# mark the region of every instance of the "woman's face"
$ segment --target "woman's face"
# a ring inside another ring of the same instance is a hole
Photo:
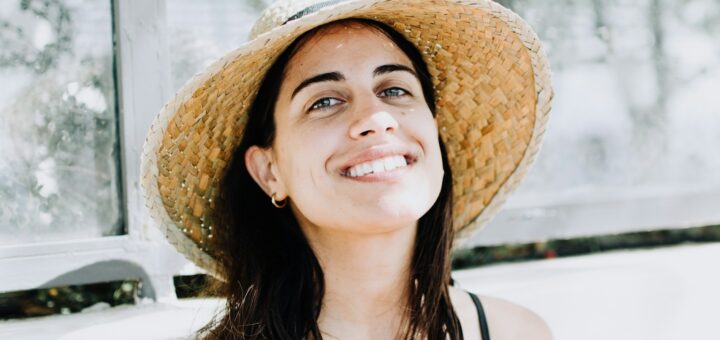
[[[420,82],[408,57],[384,34],[365,25],[329,25],[305,42],[288,63],[275,108],[276,137],[270,150],[265,150],[272,179],[266,189],[277,194],[278,199],[289,197],[291,206],[301,225],[363,233],[375,233],[416,225],[417,220],[431,208],[440,193],[443,171],[436,123],[424,98]]]

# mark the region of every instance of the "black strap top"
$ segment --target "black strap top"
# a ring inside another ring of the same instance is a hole
[[[479,320],[481,336],[481,340],[490,340],[489,330],[486,317],[481,303],[477,295],[470,292],[468,292],[474,303],[477,310]]]
[[[476,308],[479,320],[480,330],[481,336],[481,340],[490,340],[489,330],[487,321],[483,307],[481,302],[478,296],[471,292],[467,292],[471,298]],[[460,338],[464,340],[463,330],[462,332],[462,327],[459,323]],[[451,276],[450,281],[450,285],[456,286],[456,282]]]
[[[483,309],[482,304],[478,296],[470,292],[468,292],[476,308],[479,320],[480,330],[481,336],[481,340],[490,340],[489,330],[486,317]],[[463,330],[462,332],[462,327],[460,324],[460,329],[461,339],[464,339]]]

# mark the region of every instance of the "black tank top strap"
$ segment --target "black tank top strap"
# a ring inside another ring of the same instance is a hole
[[[471,298],[476,308],[479,320],[480,330],[481,336],[481,340],[490,340],[489,330],[488,325],[483,306],[478,296],[472,292],[466,291]],[[464,339],[464,333],[460,324],[458,324],[460,333],[460,339]],[[451,276],[450,281],[450,286],[456,286],[455,281]]]
[[[470,292],[468,292],[474,303],[477,310],[479,320],[481,337],[482,340],[490,340],[489,330],[487,321],[483,307],[481,302],[478,296]]]

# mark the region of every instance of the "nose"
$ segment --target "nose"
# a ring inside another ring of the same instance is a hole
[[[362,137],[374,134],[382,134],[395,131],[398,127],[398,121],[388,112],[375,107],[371,109],[370,108],[355,121],[350,128],[350,134],[351,138],[356,139],[362,138]]]

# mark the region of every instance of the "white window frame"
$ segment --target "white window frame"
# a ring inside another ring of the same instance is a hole
[[[156,299],[176,299],[172,277],[176,275],[202,272],[178,253],[151,224],[139,186],[140,156],[145,137],[153,118],[168,99],[171,92],[170,69],[167,44],[166,7],[164,0],[123,0],[111,2],[113,17],[115,47],[117,98],[118,102],[119,138],[121,153],[123,215],[127,234],[92,239],[0,246],[0,292],[112,281],[136,278],[143,282],[142,295]]]
[[[506,207],[482,230],[474,235],[464,246],[488,246],[506,244],[518,244],[557,239],[566,239],[658,230],[708,226],[720,223],[720,187],[709,182],[707,187],[681,192],[671,189],[643,194],[638,190],[626,192],[617,191],[603,194],[598,190],[590,193],[554,198],[553,193],[549,193],[541,198],[516,195],[510,198]]]

